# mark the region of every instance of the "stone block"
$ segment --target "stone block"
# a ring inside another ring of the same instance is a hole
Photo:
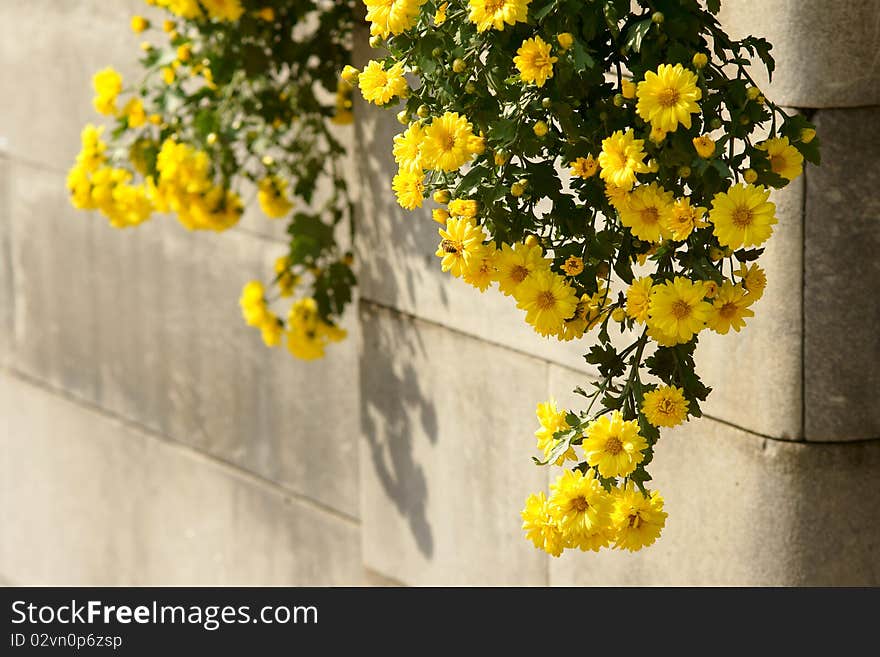
[[[165,441],[4,373],[0,377],[0,415],[4,423],[0,438],[0,517],[5,533],[0,545],[0,571],[5,579],[19,585],[356,585],[362,577],[357,523],[325,511],[274,486],[180,446]]]
[[[14,367],[32,377],[178,441],[235,464],[351,516],[357,515],[357,476],[358,390],[351,385],[357,363],[355,314],[348,315],[349,340],[330,347],[325,361],[297,362],[285,349],[266,350],[257,331],[244,325],[237,303],[242,285],[251,278],[269,276],[272,260],[285,251],[281,244],[239,232],[191,234],[165,216],[139,227],[122,231],[110,228],[102,217],[75,211],[67,205],[63,176],[16,163],[12,219],[16,297]]]
[[[521,539],[519,512],[526,495],[544,487],[545,473],[530,461],[535,404],[546,394],[547,368],[544,362],[362,301],[361,399],[361,511],[365,567],[408,585],[546,585],[546,563],[542,555]]]
[[[56,0],[29,0],[25,2],[4,2],[0,8],[0,59],[5,63],[0,78],[0,95],[4,100],[0,107],[0,136],[8,138],[10,152],[16,157],[60,170],[68,169],[79,149],[79,133],[84,124],[101,120],[92,107],[92,74],[111,65],[121,72],[127,82],[140,78],[136,62],[141,53],[139,43],[150,34],[134,35],[128,25],[133,14],[161,15],[140,0],[126,0],[110,2],[103,0],[79,0],[75,2],[60,2]]]
[[[772,53],[778,63],[771,85],[764,74],[755,79],[775,103],[802,108],[850,107],[880,104],[880,73],[877,66],[876,54],[880,41],[880,13],[875,3],[858,0],[838,0],[832,3],[825,0],[724,0],[720,20],[731,36],[738,39],[750,35],[765,37],[775,46]]]
[[[830,441],[880,438],[880,411],[875,392],[880,385],[880,303],[875,288],[880,276],[880,197],[880,166],[871,147],[880,142],[880,108],[821,110],[815,117],[822,142],[822,166],[808,172],[805,233],[804,325],[805,417],[807,440]]]
[[[877,586],[880,582],[880,568],[876,556],[880,541],[880,526],[874,521],[880,493],[874,483],[880,473],[880,441],[836,445],[800,443],[767,439],[706,418],[664,432],[656,449],[650,484],[662,492],[669,517],[662,537],[654,546],[636,553],[609,550],[598,553],[568,552],[558,559],[550,559],[551,585],[604,586],[634,585]],[[551,366],[551,390],[570,388],[578,377]]]

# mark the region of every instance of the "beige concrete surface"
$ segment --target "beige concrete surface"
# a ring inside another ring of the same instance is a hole
[[[244,325],[237,302],[242,285],[251,278],[267,278],[273,259],[285,253],[282,245],[242,233],[188,233],[168,217],[156,217],[149,224],[125,231],[113,230],[101,216],[73,210],[68,204],[62,175],[15,163],[12,168],[14,195],[12,202],[12,262],[15,284],[15,318],[13,368],[144,426],[282,484],[352,516],[357,516],[357,389],[347,384],[356,365],[356,323],[350,320],[351,338],[330,348],[326,359],[316,362],[296,361],[284,349],[270,350],[264,346],[257,331]],[[331,406],[335,414],[331,421],[326,415]]]
[[[532,465],[527,452],[533,441],[534,405],[546,390],[548,368],[544,362],[363,302],[360,311],[362,327],[361,394],[361,517],[365,565],[381,574],[412,585],[546,585],[546,560],[521,539],[518,511],[527,494],[543,486],[544,472]]]
[[[4,372],[0,377],[0,518],[0,566],[5,577],[15,584],[92,585],[346,585],[357,585],[361,578],[359,527],[353,520],[205,456],[189,448],[169,442]]]
[[[766,76],[759,76],[756,80],[774,102],[786,106],[804,108],[853,107],[880,105],[880,87],[876,84],[880,72],[877,45],[880,40],[880,14],[876,3],[871,0],[723,0],[720,20],[732,37],[739,38],[751,35],[767,38],[774,46],[772,53],[778,64],[771,84],[766,84]]]

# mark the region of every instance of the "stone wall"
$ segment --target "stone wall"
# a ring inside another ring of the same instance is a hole
[[[781,104],[814,114],[823,143],[824,165],[776,197],[781,220],[765,258],[770,284],[747,331],[701,345],[702,375],[716,390],[706,408],[709,417],[664,435],[653,471],[671,515],[663,540],[643,554],[570,554],[555,560],[536,551],[520,537],[518,512],[527,493],[546,487],[548,472],[530,463],[535,402],[551,395],[568,404],[571,389],[591,375],[578,346],[540,340],[508,300],[492,292],[482,295],[439,271],[434,254],[437,227],[425,213],[399,210],[390,191],[394,116],[359,105],[353,136],[358,165],[360,302],[347,319],[352,337],[318,363],[303,363],[267,349],[240,320],[236,299],[243,281],[261,274],[284,249],[281,232],[251,216],[225,235],[189,234],[170,219],[122,232],[68,206],[63,180],[91,111],[90,75],[107,64],[133,72],[137,40],[125,26],[142,1],[33,0],[0,3],[0,136],[7,139],[0,161],[0,414],[0,582],[92,584],[880,584],[880,489],[880,406],[872,399],[880,377],[880,305],[872,289],[880,277],[880,166],[871,150],[880,141],[876,51],[880,44],[880,9],[859,1],[736,0],[726,3],[724,21],[735,35],[758,31],[775,43],[780,67],[767,92]],[[361,38],[358,58],[369,57]]]
[[[358,485],[359,389],[351,384],[358,367],[356,320],[348,323],[355,337],[335,347],[324,362],[304,363],[264,347],[257,333],[242,324],[237,299],[244,281],[265,275],[275,257],[284,254],[283,228],[246,218],[239,227],[221,235],[189,233],[167,216],[126,232],[111,229],[103,218],[71,209],[65,189],[65,174],[79,148],[79,130],[94,119],[90,75],[109,64],[134,75],[140,39],[127,29],[130,16],[145,9],[142,0],[31,0],[0,3],[0,133],[8,142],[0,167],[0,321],[0,415],[4,420],[0,450],[0,579],[20,584],[359,584],[362,580]]]

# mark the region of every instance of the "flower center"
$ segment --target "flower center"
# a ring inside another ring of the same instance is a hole
[[[608,454],[615,455],[619,454],[623,449],[623,444],[619,438],[615,436],[612,436],[607,439],[605,446],[605,450]]]
[[[486,9],[487,13],[496,13],[503,9],[506,3],[506,0],[488,0],[486,3]]]
[[[587,510],[590,506],[586,499],[582,496],[572,499],[572,505],[577,512],[583,512]]]
[[[726,319],[729,319],[733,317],[737,314],[737,308],[736,304],[730,302],[725,304],[719,309],[719,314]]]
[[[672,305],[671,310],[672,315],[677,319],[680,320],[687,318],[691,312],[691,306],[686,301],[679,299]]]
[[[441,242],[441,246],[444,251],[449,254],[456,254],[461,252],[462,248],[461,243],[448,239],[443,239]]]
[[[649,207],[642,210],[640,214],[643,222],[647,224],[654,224],[658,223],[660,217],[658,208],[654,207]]]
[[[533,59],[532,63],[534,67],[539,69],[546,68],[552,66],[549,56],[541,54],[536,54]]]
[[[543,291],[538,294],[536,301],[537,306],[542,310],[548,310],[554,308],[556,304],[556,299],[552,291],[546,290],[548,291]]]
[[[660,413],[664,415],[672,415],[675,411],[675,405],[673,401],[669,399],[662,399],[658,404],[657,408]]]
[[[749,227],[753,221],[753,213],[748,207],[740,206],[735,209],[732,215],[732,223],[737,227],[741,229]]]
[[[780,155],[775,155],[770,157],[771,168],[773,172],[778,174],[785,169],[786,165],[786,161],[784,156]]]
[[[517,265],[512,268],[510,273],[510,277],[514,282],[519,283],[523,282],[530,274],[530,270],[526,267],[521,265]]]
[[[680,101],[680,94],[678,90],[674,88],[668,88],[659,93],[658,101],[661,106],[669,108],[674,106]]]
[[[629,527],[633,529],[638,529],[642,522],[641,516],[637,513],[629,516],[628,523]]]

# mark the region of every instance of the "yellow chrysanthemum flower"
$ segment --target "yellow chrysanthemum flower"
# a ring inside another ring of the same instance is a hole
[[[689,408],[689,403],[680,388],[673,386],[662,386],[644,394],[641,406],[641,411],[650,423],[656,427],[673,427],[679,425],[686,419]]]
[[[517,51],[514,61],[522,80],[527,83],[534,82],[537,87],[543,87],[547,80],[553,77],[553,64],[557,62],[559,58],[551,56],[551,45],[543,41],[540,37],[525,40]]]
[[[366,18],[371,24],[370,29],[371,35],[385,37],[392,35],[397,35],[414,26],[417,22],[421,7],[425,4],[426,0],[363,0],[367,10]]]
[[[607,311],[608,297],[604,289],[601,289],[593,295],[583,294],[577,304],[573,316],[565,320],[561,333],[557,337],[563,341],[568,341],[581,339],[585,333],[601,323]]]
[[[423,168],[422,165],[421,146],[424,138],[424,129],[419,122],[410,124],[406,131],[394,137],[393,153],[395,160],[399,165],[402,171],[414,171],[421,172]]]
[[[422,145],[422,157],[426,167],[447,172],[456,171],[470,160],[474,152],[473,131],[472,126],[466,118],[454,112],[447,112],[441,117],[435,118],[425,130]]]
[[[757,148],[766,151],[770,162],[771,168],[773,172],[790,181],[795,179],[803,173],[803,156],[798,149],[791,145],[787,136],[782,138],[770,139],[758,144]]]
[[[605,195],[611,205],[619,211],[625,207],[629,197],[629,190],[606,182]]]
[[[517,289],[516,294],[517,306],[526,312],[526,320],[541,336],[557,335],[562,331],[565,320],[573,316],[578,303],[578,299],[574,289],[566,282],[565,278],[556,273],[544,270],[536,272],[522,283]]]
[[[121,115],[128,119],[128,126],[132,128],[137,128],[147,124],[147,118],[142,101],[138,98],[130,98],[121,111]]]
[[[740,270],[734,273],[741,277],[741,283],[749,293],[756,300],[761,298],[767,285],[767,279],[764,270],[756,264],[748,265],[742,264]]]
[[[709,218],[714,226],[714,232],[720,244],[735,250],[742,247],[759,246],[769,239],[773,231],[772,226],[776,224],[775,205],[769,201],[770,191],[761,186],[739,184],[731,187],[728,191],[717,194],[713,200]]]
[[[399,62],[393,65],[386,71],[380,61],[370,61],[358,77],[358,83],[364,99],[379,106],[387,104],[396,97],[405,97],[408,92],[408,86],[403,74],[403,64]]]
[[[484,246],[481,252],[470,258],[465,261],[465,267],[463,277],[464,281],[483,292],[488,288],[495,279],[496,271],[497,249],[493,242]]]
[[[644,457],[643,451],[648,447],[645,439],[639,432],[638,422],[634,420],[624,420],[621,412],[615,410],[610,415],[605,415],[590,423],[587,428],[586,437],[582,444],[588,464],[597,468],[601,476],[607,478],[629,476]]]
[[[492,28],[499,30],[505,29],[505,24],[513,25],[517,22],[526,22],[530,0],[469,0],[469,20],[476,24],[478,31],[482,32]]]
[[[703,225],[703,218],[706,212],[706,208],[691,206],[690,199],[686,198],[676,200],[666,220],[665,226],[675,241],[685,241],[695,229]]]
[[[692,142],[697,153],[702,159],[709,159],[714,155],[716,148],[716,142],[707,135],[703,135],[693,139]]]
[[[522,528],[526,533],[526,538],[532,542],[536,548],[540,549],[555,557],[560,556],[564,549],[564,540],[550,512],[550,507],[544,493],[532,494],[526,501],[525,506],[521,514],[523,521]]]
[[[598,171],[599,167],[599,163],[592,155],[588,155],[586,158],[582,157],[576,158],[576,160],[569,165],[571,174],[576,177],[584,179],[588,179],[594,176]]]
[[[442,25],[447,19],[448,2],[443,2],[437,9],[434,16],[434,24],[438,26]]]
[[[562,269],[567,276],[577,276],[584,271],[584,263],[582,258],[573,255],[568,257],[562,266]]]
[[[557,442],[553,436],[558,432],[569,428],[566,418],[566,412],[557,408],[555,400],[551,399],[537,404],[536,413],[540,426],[534,435],[537,439],[537,448],[543,453],[545,458],[549,456]],[[554,465],[561,466],[567,460],[578,461],[577,456],[573,447],[569,447],[566,452],[557,458]]]
[[[392,188],[396,195],[398,204],[403,208],[409,210],[413,210],[422,207],[424,196],[424,177],[421,169],[413,171],[407,170],[402,170],[392,179]]]
[[[123,84],[122,76],[116,71],[111,66],[100,71],[93,76],[93,87],[96,95],[93,101],[94,108],[99,114],[106,115],[114,115],[117,113],[116,100],[122,90]]]
[[[258,184],[258,202],[263,212],[270,218],[280,218],[286,216],[293,207],[293,203],[289,198],[287,194],[286,185],[281,179],[276,176],[271,176],[261,180]]]
[[[633,482],[628,482],[625,488],[612,488],[611,499],[612,508],[611,521],[614,534],[614,548],[636,551],[653,544],[660,535],[665,525],[667,514],[663,511],[664,501],[657,491],[650,491],[647,497],[637,489]]]
[[[712,306],[704,300],[705,288],[701,282],[697,283],[683,277],[677,277],[672,281],[654,285],[651,292],[648,325],[667,338],[676,340],[677,343],[686,343],[704,328],[712,311]]]
[[[313,360],[322,358],[325,354],[325,347],[332,342],[338,342],[346,338],[347,332],[343,329],[324,321],[319,314],[316,301],[312,298],[307,298],[298,299],[292,306],[288,315],[287,348],[294,357],[304,360]]]
[[[234,22],[238,20],[245,11],[241,4],[241,0],[201,0],[202,5],[206,8],[210,17],[221,21]]]
[[[596,551],[608,545],[611,539],[611,500],[595,476],[592,469],[585,475],[578,471],[564,471],[551,486],[552,493],[548,501],[551,515],[562,534],[566,547],[576,547],[585,551],[589,550]]]
[[[601,169],[601,178],[608,183],[626,191],[630,190],[635,183],[637,174],[647,172],[648,168],[644,161],[646,154],[644,150],[644,141],[636,139],[634,132],[631,128],[625,133],[617,131],[602,142],[602,151],[598,158]]]
[[[267,322],[260,326],[261,333],[261,337],[266,347],[273,348],[281,344],[283,333],[283,327],[279,319],[273,315],[272,321]]]
[[[441,269],[445,272],[450,272],[453,276],[462,277],[470,266],[470,260],[481,258],[484,251],[484,241],[485,237],[482,227],[476,225],[473,220],[461,218],[450,218],[446,223],[445,227],[438,229],[441,240],[435,255],[441,258]]]
[[[650,297],[652,289],[653,282],[650,276],[636,279],[630,286],[627,291],[626,312],[629,317],[640,323],[648,322]]]
[[[131,18],[130,24],[130,28],[134,33],[139,34],[149,28],[150,22],[144,16],[136,15]]]
[[[263,324],[267,316],[268,310],[266,305],[264,288],[261,282],[253,280],[245,284],[240,297],[239,302],[243,317],[248,325],[257,327]]]
[[[754,313],[749,307],[756,299],[741,286],[733,284],[729,281],[725,281],[714,299],[712,311],[707,323],[710,329],[720,334],[727,334],[731,328],[737,333],[746,326],[745,318],[753,317]]]
[[[497,270],[496,277],[501,292],[508,296],[516,296],[520,286],[538,272],[543,271],[549,271],[550,263],[544,256],[542,249],[539,245],[527,245],[523,243],[517,243],[512,246],[504,243],[498,254],[496,265]]]
[[[653,127],[666,132],[674,132],[680,124],[689,130],[691,126],[691,114],[700,112],[697,102],[702,98],[702,93],[697,84],[697,75],[678,64],[674,65],[661,64],[656,72],[646,72],[645,80],[639,83],[637,93],[638,101],[636,110],[639,116]]]
[[[673,208],[673,194],[654,183],[637,187],[631,192],[627,201],[619,210],[621,223],[630,229],[631,233],[640,240],[656,243],[669,236],[667,227]]]
[[[479,209],[479,204],[476,200],[464,199],[452,199],[448,205],[448,210],[451,216],[467,218],[471,219],[476,217]]]

